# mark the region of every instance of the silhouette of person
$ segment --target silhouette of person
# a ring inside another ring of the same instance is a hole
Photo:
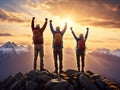
[[[44,62],[43,64],[44,51],[43,48],[44,50],[43,43],[44,45],[43,33],[47,25],[47,20],[49,19],[45,18],[45,20],[44,24],[40,29],[40,25],[38,23],[35,28],[34,23],[35,17],[32,18],[31,26],[33,34],[33,38],[34,48],[34,70],[36,70],[37,64],[37,58],[39,53],[40,61],[40,70],[44,70]]]
[[[60,28],[61,27],[57,26],[55,31],[52,24],[52,20],[50,20],[50,29],[53,35],[53,49],[54,59],[55,71],[53,72],[58,73],[58,63],[57,60],[59,55],[59,73],[62,73],[63,71],[63,63],[62,65],[63,55],[62,51],[63,47],[63,36],[67,28],[67,24],[66,22],[64,28],[61,32],[60,29]]]
[[[86,48],[85,43],[87,39],[89,30],[89,28],[86,28],[87,30],[85,37],[85,39],[82,33],[81,35],[80,33],[79,37],[76,36],[72,28],[73,27],[70,28],[75,40],[76,40],[77,45],[76,46],[76,52],[77,64],[78,70],[80,73],[80,59],[81,57],[82,65],[82,70],[81,71],[84,72],[85,62],[85,50]]]

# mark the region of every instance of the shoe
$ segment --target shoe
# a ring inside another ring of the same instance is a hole
[[[83,66],[81,72],[85,73],[84,72],[84,69]]]
[[[59,73],[63,73],[65,71],[61,70],[60,71]]]
[[[80,71],[84,73],[84,70],[82,70]]]
[[[53,72],[58,74],[58,71],[56,70]]]
[[[46,69],[45,68],[41,68],[40,71],[45,71]]]

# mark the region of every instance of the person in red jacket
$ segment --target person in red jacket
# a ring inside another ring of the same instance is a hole
[[[77,63],[78,71],[80,71],[80,59],[81,57],[82,64],[82,68],[81,72],[84,72],[85,62],[85,55],[86,45],[85,44],[88,37],[89,29],[90,28],[86,28],[87,30],[85,36],[82,35],[84,34],[80,34],[79,37],[76,36],[72,28],[73,27],[70,28],[75,40],[76,40],[76,53]]]
[[[32,18],[31,26],[33,34],[33,38],[34,48],[34,70],[36,70],[37,64],[37,58],[39,53],[40,59],[40,70],[44,70],[44,66],[43,59],[44,53],[43,46],[44,42],[43,37],[43,33],[47,25],[47,20],[49,19],[45,18],[45,22],[43,26],[40,28],[40,26],[38,23],[35,28],[34,23],[35,17]]]

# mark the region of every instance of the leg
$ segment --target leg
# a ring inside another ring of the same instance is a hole
[[[78,70],[80,73],[80,54],[76,53],[77,63]]]
[[[55,71],[53,72],[58,73],[58,69],[57,56],[57,49],[53,49],[54,59],[54,61]]]
[[[59,49],[59,72],[62,73],[63,72],[62,68],[63,70],[63,63],[62,62],[63,58],[62,49]]]
[[[38,51],[36,46],[34,46],[34,70],[36,70],[37,64]]]
[[[85,56],[84,51],[81,56],[82,66],[82,70],[80,71],[84,72],[84,68],[85,64],[84,66],[85,62],[84,58],[85,60]]]
[[[40,50],[39,48],[40,55],[39,53],[40,57],[40,70],[44,70],[44,63],[43,59],[44,55],[43,45],[40,45]]]

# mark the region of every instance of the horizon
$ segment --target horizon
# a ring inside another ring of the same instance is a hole
[[[73,27],[73,29],[77,36],[82,32],[85,36],[86,28],[89,27],[89,33],[87,43],[87,47],[89,50],[93,50],[97,48],[107,48],[111,50],[113,50],[117,48],[120,48],[120,37],[119,39],[120,33],[120,20],[119,22],[120,14],[119,16],[120,10],[120,1],[118,0],[113,0],[115,1],[109,0],[95,0],[90,0],[92,1],[86,0],[74,0],[70,1],[66,0],[55,0],[57,1],[51,0],[38,0],[40,1],[34,0],[35,1],[29,0],[25,0],[19,1],[21,0],[16,1],[12,0],[6,0],[4,1],[0,1],[0,22],[1,20],[0,27],[0,39],[1,39],[0,43],[4,43],[8,41],[10,41],[14,42],[18,44],[28,45],[32,45],[32,36],[31,23],[32,17],[36,17],[35,21],[35,25],[39,23],[41,27],[42,26],[44,22],[44,18],[48,18],[48,24],[45,31],[44,32],[44,38],[45,46],[48,45],[52,47],[52,35],[50,31],[49,24],[49,20],[53,19],[53,23],[54,29],[56,26],[60,26],[61,30],[63,29],[65,21],[66,22],[68,23],[67,31],[65,32],[64,39],[64,48],[70,48],[75,49],[76,43],[76,42],[73,37],[70,30],[70,27]]]

